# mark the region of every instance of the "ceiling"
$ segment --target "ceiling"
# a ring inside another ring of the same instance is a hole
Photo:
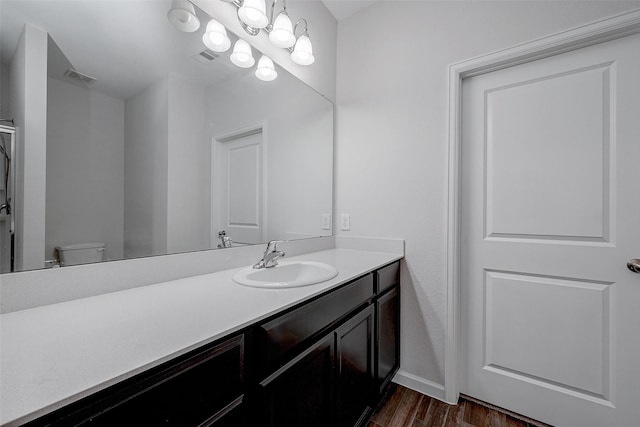
[[[336,20],[340,21],[369,6],[378,1],[379,0],[322,0],[322,1],[336,19]]]
[[[141,0],[131,1],[109,0],[0,0],[0,58],[3,64],[8,64],[14,54],[23,25],[28,23],[49,33],[48,77],[65,80],[64,73],[70,68],[98,80],[91,84],[91,89],[119,99],[126,99],[170,73],[191,79],[206,86],[242,72],[251,72],[231,65],[227,52],[215,60],[203,62],[198,54],[205,49],[201,38],[208,16],[200,10],[195,8],[203,25],[198,33],[183,33],[174,29],[165,16],[171,5],[171,0]],[[233,43],[237,36],[230,34]]]

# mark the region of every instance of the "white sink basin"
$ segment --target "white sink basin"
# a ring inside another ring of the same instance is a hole
[[[249,267],[239,271],[233,276],[233,280],[239,284],[252,287],[267,288],[285,288],[306,286],[323,282],[334,278],[338,273],[337,269],[330,265],[324,263],[308,261],[280,261],[277,266],[269,268],[257,269]]]

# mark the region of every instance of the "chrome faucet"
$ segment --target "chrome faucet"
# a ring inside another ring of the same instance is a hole
[[[4,210],[8,216],[9,215],[11,214],[11,198],[9,198],[2,204],[0,204],[0,214]]]
[[[285,252],[276,250],[279,243],[286,243],[286,241],[278,240],[273,240],[268,242],[267,246],[262,259],[260,261],[253,265],[253,269],[258,269],[275,267],[278,263],[277,262],[278,259],[285,256]]]
[[[219,248],[228,248],[232,247],[232,241],[231,237],[227,236],[225,230],[220,230],[222,231],[219,231],[218,235],[221,241],[222,242],[216,246]]]

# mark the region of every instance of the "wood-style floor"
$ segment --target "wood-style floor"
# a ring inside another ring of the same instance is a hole
[[[461,397],[458,405],[449,405],[399,385],[391,384],[382,401],[370,419],[366,427],[452,427],[456,426],[465,427],[545,427],[545,424],[522,417],[486,407]]]

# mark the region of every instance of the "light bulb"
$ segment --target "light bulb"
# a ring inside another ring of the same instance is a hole
[[[173,0],[171,9],[168,11],[167,16],[169,20],[176,29],[185,32],[195,32],[200,26],[200,21],[196,15],[194,6],[188,0]]]
[[[238,17],[247,25],[254,28],[265,28],[268,24],[268,18],[266,14],[266,6],[264,0],[244,0],[241,7],[238,10]]]
[[[267,56],[263,55],[258,62],[258,65],[255,74],[258,79],[265,81],[272,81],[277,77],[277,73],[275,69],[274,65],[271,59]]]
[[[287,13],[283,10],[276,18],[273,24],[273,27],[269,35],[269,38],[272,44],[278,47],[284,48],[288,48],[294,45],[296,41],[296,39],[293,33],[293,28],[292,23]]]
[[[242,68],[248,68],[252,67],[255,63],[249,43],[242,39],[239,39],[234,46],[233,52],[230,56],[231,62],[235,65]]]
[[[305,33],[299,37],[291,54],[291,59],[296,63],[300,65],[311,65],[315,60],[312,51],[312,46],[311,42],[309,38]]]
[[[208,48],[216,52],[224,52],[229,49],[231,42],[228,36],[225,28],[222,24],[212,18],[207,25],[206,30],[203,36],[203,42],[206,46]]]

